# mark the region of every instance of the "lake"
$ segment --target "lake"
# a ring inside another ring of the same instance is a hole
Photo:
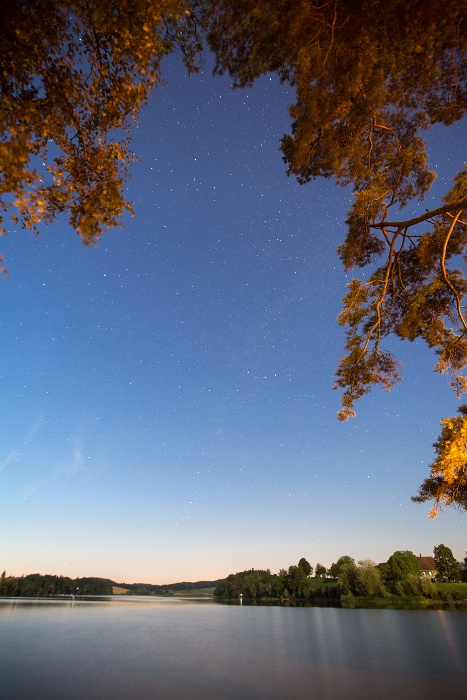
[[[116,599],[92,600],[0,599],[0,695],[3,700],[108,700],[222,700],[367,699],[409,700],[449,698],[455,700],[467,697],[467,613],[459,611],[384,610],[228,605],[202,600],[170,599]]]

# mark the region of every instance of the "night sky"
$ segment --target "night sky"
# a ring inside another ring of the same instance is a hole
[[[455,414],[458,403],[445,378],[433,373],[435,355],[420,343],[387,342],[402,361],[405,381],[388,394],[377,389],[357,405],[357,418],[341,425],[336,419],[340,396],[331,387],[344,342],[344,331],[335,322],[348,279],[334,250],[343,240],[351,193],[323,179],[302,187],[286,176],[278,141],[289,128],[290,90],[267,76],[250,89],[232,92],[227,78],[212,77],[209,65],[200,75],[188,78],[175,58],[164,64],[168,86],[156,90],[134,133],[133,148],[141,160],[133,166],[126,196],[135,202],[136,218],[127,218],[123,229],[107,233],[96,247],[86,248],[64,222],[44,229],[38,238],[21,229],[0,240],[10,279],[0,281],[2,335],[0,453],[0,568],[10,575],[33,573],[107,577],[117,581],[158,583],[219,578],[251,567],[277,571],[305,557],[314,567],[318,561],[329,567],[341,554],[383,562],[397,549],[430,556],[438,543],[448,545],[460,561],[466,555],[465,516],[450,508],[433,521],[426,517],[430,506],[410,502],[428,471],[441,418]],[[463,164],[466,122],[435,130],[430,134],[430,164],[440,172],[438,180],[424,208],[436,206],[451,177]]]

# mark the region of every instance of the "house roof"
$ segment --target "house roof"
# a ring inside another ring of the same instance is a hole
[[[431,556],[421,556],[421,554],[418,558],[420,565],[421,571],[436,571],[437,567],[434,558]]]

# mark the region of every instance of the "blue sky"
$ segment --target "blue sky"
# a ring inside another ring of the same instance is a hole
[[[428,555],[443,542],[462,560],[467,546],[464,515],[449,508],[434,521],[427,518],[428,507],[409,501],[428,472],[441,417],[455,414],[458,403],[445,378],[433,373],[434,355],[420,344],[388,343],[403,361],[404,382],[388,395],[377,390],[360,402],[355,420],[338,424],[339,394],[332,391],[333,376],[345,338],[336,321],[347,277],[334,251],[345,235],[345,214],[351,202],[350,192],[324,180],[302,187],[286,175],[277,142],[289,128],[287,107],[292,95],[273,78],[264,77],[253,89],[231,92],[227,79],[211,77],[209,68],[190,79],[173,59],[164,70],[169,85],[155,92],[134,133],[133,148],[140,157],[128,185],[128,197],[135,201],[137,217],[126,219],[124,229],[107,233],[96,248],[85,248],[65,223],[44,229],[38,238],[19,229],[0,241],[10,278],[0,282],[3,360],[1,368],[3,415],[0,425],[0,567],[14,576],[33,572],[108,577],[118,581],[159,583],[216,578],[251,567],[277,570],[304,558],[328,566],[342,554],[382,561],[401,548]],[[435,206],[451,177],[463,165],[459,144],[466,141],[464,121],[449,129],[437,128],[430,138],[430,161],[441,175],[425,207]]]

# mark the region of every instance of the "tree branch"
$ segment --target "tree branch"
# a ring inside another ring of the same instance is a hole
[[[356,364],[360,362],[366,353],[371,340],[376,330],[378,332],[378,336],[375,347],[378,348],[381,341],[380,327],[381,329],[381,308],[386,296],[387,290],[392,273],[393,265],[393,260],[395,244],[399,234],[395,234],[390,244],[390,249],[388,254],[388,258],[386,272],[383,280],[381,280],[383,287],[375,306],[377,318],[375,322],[367,334],[366,341],[358,358]]]
[[[462,203],[465,199],[465,197],[458,202],[444,205],[443,206],[433,210],[427,210],[424,214],[405,221],[391,222],[386,221],[377,223],[369,224],[369,228],[375,228],[383,230],[387,227],[394,227],[398,229],[407,228],[423,222],[431,218],[454,211],[460,211],[459,214],[462,213]]]
[[[445,265],[445,260],[447,248],[449,241],[456,223],[463,210],[461,209],[453,219],[445,240],[444,242],[441,260],[441,268],[444,282],[451,290],[455,298],[459,318],[464,328],[464,331],[467,332],[467,325],[462,312],[459,296],[455,288],[448,277]]]
[[[334,37],[335,27],[337,19],[337,11],[336,6],[337,4],[335,0],[334,5],[334,11],[333,20],[331,28],[331,40],[325,57],[323,62],[322,69],[324,70],[326,64],[332,48],[334,43]]]

